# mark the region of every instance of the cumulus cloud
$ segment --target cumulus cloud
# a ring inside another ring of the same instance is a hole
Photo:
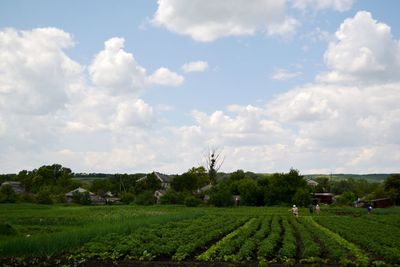
[[[391,33],[390,27],[373,19],[371,13],[364,11],[360,11],[352,18],[346,19],[341,25],[336,34],[336,40],[330,42],[329,46],[324,55],[325,63],[332,71],[318,76],[316,80],[326,82],[359,82],[363,83],[368,82],[385,82],[398,81],[400,76],[400,44],[399,40],[394,39]]]
[[[253,1],[239,0],[230,1],[194,0],[190,1],[182,0],[159,0],[157,11],[154,16],[153,21],[156,25],[164,27],[173,32],[184,35],[187,35],[197,41],[206,42],[210,42],[223,37],[232,36],[252,35],[259,31],[263,32],[268,31],[269,34],[278,35],[292,34],[296,25],[295,20],[286,16],[285,5],[285,0],[257,0]]]
[[[295,33],[297,28],[300,24],[300,22],[294,18],[290,17],[287,16],[283,21],[276,23],[271,23],[271,24],[267,26],[267,34],[273,36],[278,36],[285,39],[289,39],[293,37]]]
[[[342,12],[348,10],[352,7],[354,0],[293,0],[292,5],[293,7],[301,10],[312,9],[318,10],[331,9]]]
[[[80,82],[82,70],[81,66],[72,60],[62,50],[72,47],[74,43],[71,35],[59,29],[53,28],[41,28],[30,31],[19,31],[12,29],[6,29],[0,32],[0,109],[23,114],[45,114],[56,111],[63,108],[68,101],[68,95],[75,85]]]
[[[181,85],[184,81],[184,77],[176,73],[171,71],[168,68],[162,67],[158,69],[153,73],[153,74],[148,77],[148,80],[150,84],[166,86],[177,86]]]
[[[182,66],[182,70],[186,73],[193,72],[203,72],[208,69],[209,65],[208,66],[208,62],[204,61],[196,61],[192,62],[186,63]]]
[[[119,95],[128,93],[135,94],[141,93],[146,88],[146,70],[136,62],[132,54],[123,50],[124,46],[124,38],[112,38],[105,42],[105,47],[100,53],[96,55],[92,63],[89,67],[89,71],[93,84],[98,88],[107,90],[111,94]]]
[[[280,81],[284,81],[287,80],[292,79],[301,75],[303,73],[299,72],[291,72],[285,69],[276,69],[273,74],[272,73],[271,79]]]

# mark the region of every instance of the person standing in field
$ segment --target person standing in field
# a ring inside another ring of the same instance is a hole
[[[296,217],[298,217],[299,213],[299,211],[297,207],[295,206],[297,205],[293,205],[292,210],[291,208],[292,214]]]
[[[368,214],[371,214],[372,210],[372,205],[370,204],[368,204],[367,208]]]
[[[316,214],[319,215],[320,213],[320,207],[318,203],[315,208]]]

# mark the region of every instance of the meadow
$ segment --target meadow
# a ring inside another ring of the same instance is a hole
[[[50,266],[54,265],[79,266],[107,265],[112,263],[137,264],[153,264],[161,262],[179,266],[210,266],[217,263],[222,264],[266,266],[270,264],[336,265],[347,266],[383,266],[400,264],[400,208],[376,209],[369,215],[364,209],[323,207],[320,215],[312,214],[306,209],[301,209],[299,218],[291,216],[289,207],[249,207],[215,208],[207,207],[189,208],[182,206],[138,206],[132,205],[100,206],[46,205],[22,204],[1,204],[0,209],[0,262],[5,266],[37,265]]]

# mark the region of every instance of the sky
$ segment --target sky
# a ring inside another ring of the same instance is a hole
[[[162,0],[155,1],[67,0],[54,1],[46,0],[2,0],[0,4],[0,173],[14,173],[24,169],[30,170],[48,164],[59,163],[77,172],[129,173],[158,171],[169,174],[186,172],[189,168],[204,164],[204,157],[210,149],[217,149],[225,159],[220,171],[230,172],[240,169],[261,173],[284,172],[294,168],[305,174],[316,173],[399,173],[400,159],[400,21],[398,14],[400,2],[393,0]]]

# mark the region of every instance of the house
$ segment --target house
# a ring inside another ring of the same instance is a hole
[[[154,192],[154,196],[157,200],[157,203],[159,203],[161,197],[163,196],[168,192],[165,190],[157,190]]]
[[[319,203],[332,204],[334,200],[333,195],[332,193],[314,193],[313,196],[313,202]]]
[[[164,190],[168,190],[170,188],[171,182],[172,181],[174,177],[169,175],[162,174],[158,172],[153,172],[153,173],[159,181],[160,179],[161,184],[161,188]],[[147,179],[147,175],[137,180],[136,182],[140,182],[146,179]]]
[[[311,179],[307,179],[306,181],[309,186],[314,187],[318,186],[318,182],[316,182],[316,181]]]
[[[120,200],[121,199],[116,197],[109,191],[105,193],[104,196],[104,197],[106,204],[110,204],[119,202]]]
[[[8,185],[10,185],[12,189],[15,193],[20,194],[24,193],[25,191],[24,187],[22,186],[20,182],[16,181],[6,181],[1,184],[1,187]]]
[[[202,187],[197,189],[196,192],[197,194],[201,194],[206,192],[212,188],[212,184],[208,184]]]
[[[105,198],[104,198],[93,193],[83,188],[79,187],[65,194],[66,199],[67,203],[72,203],[74,199],[74,195],[78,193],[81,194],[88,192],[92,204],[105,204],[106,202]]]

